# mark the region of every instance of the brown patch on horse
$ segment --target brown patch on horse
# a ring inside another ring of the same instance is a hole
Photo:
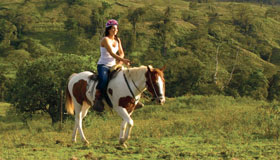
[[[73,85],[73,95],[77,101],[80,105],[83,105],[83,101],[87,102],[90,106],[91,105],[90,101],[87,99],[86,94],[87,86],[87,82],[85,80],[81,80],[77,82]]]
[[[113,91],[110,87],[108,90],[108,91],[110,95],[113,95]]]
[[[126,108],[127,112],[130,113],[135,109],[135,99],[129,96],[125,96],[127,97],[121,97],[119,100],[119,106],[123,106],[121,107]]]

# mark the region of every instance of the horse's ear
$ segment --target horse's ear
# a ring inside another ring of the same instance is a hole
[[[161,68],[159,69],[163,72],[166,68],[166,64]]]
[[[150,65],[148,65],[147,68],[150,73],[152,68],[154,68]]]

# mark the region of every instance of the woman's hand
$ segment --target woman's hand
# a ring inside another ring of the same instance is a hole
[[[123,58],[122,61],[125,65],[130,66],[130,60],[128,59]]]

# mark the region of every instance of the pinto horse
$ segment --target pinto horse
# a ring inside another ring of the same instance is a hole
[[[161,105],[165,103],[165,82],[163,73],[165,66],[160,69],[154,68],[150,66],[142,66],[136,67],[123,69],[117,73],[116,77],[110,80],[106,91],[111,102],[113,108],[123,120],[120,133],[119,142],[122,146],[126,147],[125,143],[130,137],[131,130],[133,126],[133,121],[131,117],[136,105],[140,99],[141,95],[146,89],[152,94],[154,99]],[[93,75],[93,73],[86,71],[77,74],[75,73],[70,76],[68,86],[66,92],[66,106],[67,112],[73,115],[75,112],[75,124],[72,137],[72,141],[76,142],[77,131],[79,131],[81,138],[84,143],[89,144],[83,132],[82,125],[82,120],[86,115],[89,109],[94,103],[96,86],[98,82],[94,81],[89,78]]]

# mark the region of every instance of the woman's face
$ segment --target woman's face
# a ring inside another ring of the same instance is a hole
[[[118,26],[117,25],[113,25],[109,31],[109,34],[112,35],[116,35],[118,32]]]

